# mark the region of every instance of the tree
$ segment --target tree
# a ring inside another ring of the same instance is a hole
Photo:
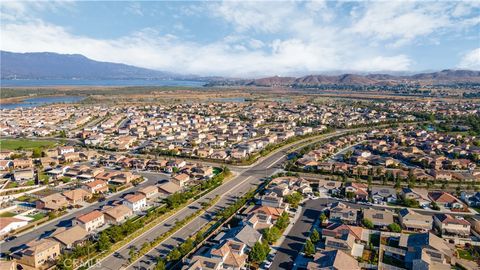
[[[308,257],[312,257],[315,253],[315,247],[311,240],[309,239],[307,239],[305,244],[304,251],[305,255]]]
[[[129,260],[132,261],[136,258],[137,252],[137,248],[135,246],[131,246],[129,249]]]
[[[392,232],[400,233],[402,231],[401,227],[397,224],[395,223],[391,223],[393,224],[388,225],[388,229]]]
[[[263,233],[266,241],[271,244],[272,244],[278,240],[279,237],[280,239],[281,234],[280,229],[275,226],[273,226],[273,227],[265,229]]]
[[[165,270],[166,268],[166,266],[164,260],[160,258],[157,262],[155,266],[154,270]]]
[[[39,148],[34,148],[32,152],[32,158],[40,158],[42,155],[42,150]]]
[[[172,250],[167,256],[167,260],[170,261],[175,261],[179,259],[182,255],[180,251],[176,248]]]
[[[195,243],[197,244],[201,243],[204,239],[203,233],[202,232],[198,232],[195,237]]]
[[[98,247],[100,251],[104,251],[109,249],[111,247],[111,243],[109,237],[105,231],[101,233],[98,242]]]
[[[322,212],[321,216],[320,214],[320,219],[322,224],[326,222],[327,218],[325,214],[325,213]]]
[[[259,263],[265,260],[268,254],[265,251],[264,245],[259,241],[255,243],[251,250],[249,254],[249,259],[254,262]]]
[[[288,226],[289,222],[289,218],[288,213],[284,211],[281,215],[277,220],[275,225],[279,230],[283,230]]]
[[[311,235],[310,236],[310,240],[314,243],[318,243],[316,242],[320,241],[320,235],[318,231],[314,228]]]
[[[295,208],[297,207],[299,202],[303,199],[303,197],[299,192],[295,192],[290,195],[288,195],[284,196],[284,201],[288,203],[293,207]]]
[[[369,229],[373,229],[374,227],[374,225],[372,221],[366,218],[365,217],[362,221],[363,225],[367,228]]]

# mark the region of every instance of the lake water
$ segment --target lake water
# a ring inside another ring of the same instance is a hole
[[[212,101],[217,102],[227,102],[241,103],[246,102],[246,99],[242,97],[235,97],[231,98],[215,98],[211,99]]]
[[[201,87],[206,83],[202,81],[172,80],[145,80],[141,79],[123,80],[97,80],[71,79],[33,80],[20,80],[1,80],[1,87],[15,87],[46,86],[173,86],[196,87]]]
[[[24,108],[28,108],[40,106],[49,104],[60,103],[75,103],[81,101],[87,97],[81,96],[53,96],[51,97],[44,97],[32,98],[26,99],[18,103],[6,104],[0,104],[0,109],[7,109]]]

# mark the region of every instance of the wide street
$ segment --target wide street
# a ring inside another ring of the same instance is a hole
[[[194,235],[206,224],[210,221],[214,212],[230,204],[249,190],[259,185],[266,176],[270,176],[278,169],[280,164],[285,161],[287,150],[304,143],[304,141],[299,141],[277,151],[265,158],[261,159],[253,165],[244,168],[236,167],[237,171],[237,176],[222,185],[203,197],[180,210],[169,218],[162,222],[127,245],[118,250],[113,254],[100,261],[102,268],[116,270],[128,265],[128,257],[129,249],[132,245],[139,249],[143,243],[152,241],[155,238],[168,230],[176,220],[181,220],[192,214],[201,208],[201,202],[208,201],[218,195],[223,197],[205,213],[194,219],[144,256],[140,258],[130,265],[127,269],[146,269],[153,268],[155,260],[157,256],[167,254],[173,247],[177,246],[190,236]],[[321,137],[323,139],[339,135],[349,131],[343,130],[332,133]]]

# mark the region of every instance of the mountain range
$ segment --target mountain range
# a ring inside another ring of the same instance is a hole
[[[438,72],[422,73],[411,75],[404,75],[402,76],[386,74],[370,74],[366,75],[352,74],[330,75],[311,75],[300,77],[282,77],[278,76],[254,79],[225,80],[221,81],[211,82],[210,85],[230,85],[259,86],[268,87],[275,86],[304,87],[326,85],[337,85],[378,86],[384,86],[404,84],[437,85],[445,85],[459,83],[480,83],[480,71],[462,70],[443,70]]]
[[[193,75],[185,75],[149,69],[118,63],[96,61],[79,54],[61,54],[49,52],[19,53],[0,51],[1,79],[157,79],[166,80],[170,79],[183,80],[194,80],[209,81],[209,86],[223,86],[227,85],[242,86],[267,86],[306,87],[324,85],[342,85],[347,86],[351,85],[362,86],[384,86],[404,84],[425,84],[432,85],[462,83],[480,83],[480,71],[462,70],[443,70],[438,72],[422,73],[411,75],[370,74],[311,75],[300,77],[281,77],[277,76],[253,79],[235,79],[220,77],[201,77]]]
[[[17,53],[1,51],[1,79],[64,79],[111,79],[177,79],[185,76],[177,75],[172,73],[142,68],[124,64],[96,61],[79,54],[61,54],[48,52],[32,53]]]

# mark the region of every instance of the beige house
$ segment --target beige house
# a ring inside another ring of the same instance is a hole
[[[84,201],[89,199],[92,198],[92,194],[85,190],[80,188],[76,189],[63,192],[63,194],[71,204],[76,204],[84,202]]]
[[[398,214],[398,215],[400,223],[404,229],[414,231],[422,231],[426,232],[432,229],[432,227],[433,221],[431,216],[423,215],[416,212],[408,208],[403,208]]]
[[[107,182],[106,182],[102,180],[95,180],[91,182],[85,184],[84,188],[93,194],[104,193],[108,192],[109,189],[108,188]]]
[[[442,236],[468,237],[470,234],[471,225],[468,221],[462,218],[457,218],[452,216],[448,214],[436,214],[434,217],[434,225],[436,229],[440,232]]]
[[[340,250],[333,250],[329,251],[317,252],[314,257],[313,261],[307,264],[307,269],[312,270],[328,269],[337,270],[351,269],[352,270],[359,270],[361,269],[356,259],[344,252]]]
[[[11,255],[17,260],[17,264],[26,270],[40,269],[40,270],[49,268],[56,263],[54,262],[60,254],[60,244],[56,241],[48,239],[43,239],[30,243],[29,243],[27,248],[17,253]]]
[[[70,249],[77,246],[81,245],[86,239],[88,232],[82,227],[78,225],[77,225],[67,229],[65,227],[61,227],[53,232],[52,237],[52,238],[60,243],[62,249]]]
[[[137,191],[140,193],[146,196],[147,200],[148,199],[158,194],[158,187],[157,187],[153,185],[152,186],[148,186],[143,188]]]
[[[75,219],[74,219],[73,223],[74,227],[75,225],[79,225],[83,228],[88,232],[91,232],[100,227],[104,225],[105,221],[103,213],[97,210],[95,210],[91,212],[80,216]]]
[[[172,182],[180,186],[181,187],[185,186],[186,183],[190,180],[190,176],[187,174],[181,173],[183,174],[174,175],[176,176],[172,177],[171,182]]]
[[[105,217],[105,221],[110,224],[116,224],[116,225],[120,224],[124,222],[133,215],[133,211],[131,209],[124,205],[118,205],[111,208],[104,210]]]
[[[59,193],[55,193],[50,195],[39,199],[36,203],[36,208],[41,209],[54,210],[58,210],[69,205],[66,197]]]

